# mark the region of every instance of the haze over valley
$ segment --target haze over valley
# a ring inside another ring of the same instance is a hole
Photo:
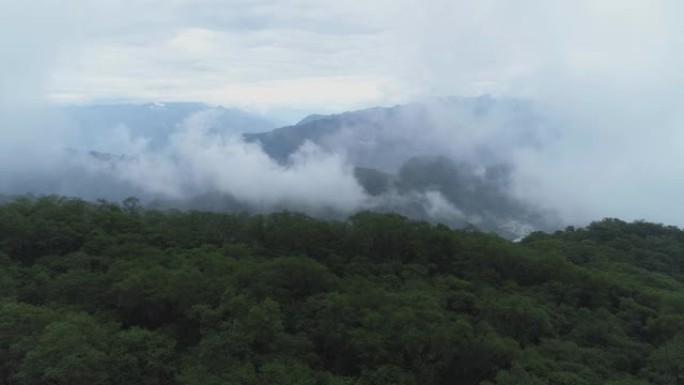
[[[239,209],[261,212],[289,208],[317,215],[344,215],[361,210],[397,211],[412,217],[460,226],[466,223],[492,231],[506,227],[549,230],[605,217],[644,219],[681,225],[684,212],[677,203],[682,190],[681,129],[678,64],[677,3],[664,1],[652,6],[641,1],[542,5],[527,1],[518,5],[435,1],[422,5],[408,0],[392,5],[326,4],[306,1],[283,14],[277,2],[231,4],[239,19],[221,11],[211,16],[198,10],[232,8],[209,0],[189,10],[181,0],[152,12],[151,4],[141,2],[134,18],[115,2],[94,8],[84,3],[78,15],[49,2],[34,10],[13,2],[3,17],[3,36],[22,36],[23,40],[3,39],[0,47],[12,60],[2,61],[0,193],[60,194],[118,201],[130,195],[160,207]],[[17,22],[22,17],[50,22]]]

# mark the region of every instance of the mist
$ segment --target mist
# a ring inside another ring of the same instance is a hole
[[[305,202],[312,206],[331,206],[340,210],[351,211],[358,208],[363,198],[363,191],[354,179],[351,169],[340,155],[323,152],[312,144],[305,145],[291,157],[292,162],[287,166],[280,165],[266,155],[258,145],[245,143],[240,136],[225,136],[207,131],[209,116],[198,112],[183,123],[171,137],[169,145],[154,153],[131,142],[132,158],[103,167],[97,164],[97,172],[110,173],[113,177],[139,187],[147,193],[178,199],[215,191],[227,193],[241,201],[247,201],[265,206],[274,206],[288,203]]]
[[[684,118],[680,107],[683,88],[681,43],[684,36],[679,20],[684,8],[676,1],[521,1],[419,1],[377,2],[372,5],[301,1],[290,4],[275,2],[172,1],[162,7],[154,2],[134,2],[125,8],[107,0],[96,6],[80,0],[66,5],[46,0],[35,7],[4,0],[0,44],[4,59],[0,63],[0,193],[53,193],[112,199],[133,195],[154,199],[186,199],[207,193],[223,193],[255,207],[329,208],[346,212],[381,206],[391,206],[408,197],[389,196],[382,202],[367,193],[354,177],[354,166],[369,166],[396,173],[407,155],[443,155],[481,167],[507,163],[511,170],[510,194],[526,203],[557,212],[565,224],[582,224],[605,217],[642,219],[684,226],[684,207],[677,202],[684,191]],[[240,135],[210,131],[211,114],[196,114],[177,125],[163,146],[154,146],[150,139],[119,124],[97,136],[85,133],[64,115],[63,105],[119,101],[146,102],[183,100],[235,106],[260,113],[280,109],[329,113],[420,101],[419,110],[392,117],[394,124],[378,126],[365,122],[352,124],[319,142],[306,142],[283,162],[273,158],[257,143],[245,141]],[[488,94],[494,100],[525,106],[525,112],[496,106],[490,120],[478,121],[462,111],[445,108],[444,96],[469,97]],[[432,190],[412,200],[434,216],[467,217],[460,209]],[[88,151],[98,151],[118,157],[116,162],[93,158]]]
[[[511,157],[517,194],[527,200],[558,210],[566,222],[579,224],[605,217],[619,217],[626,220],[641,219],[684,225],[684,210],[676,199],[684,190],[682,175],[682,95],[681,54],[682,26],[677,20],[684,10],[679,2],[671,1],[636,1],[581,1],[573,3],[529,1],[509,3],[495,1],[438,3],[433,2],[409,9],[419,20],[403,29],[405,39],[415,39],[416,32],[421,30],[416,54],[408,72],[425,74],[418,82],[432,94],[472,94],[483,93],[532,100],[543,117],[544,145],[517,147]]]

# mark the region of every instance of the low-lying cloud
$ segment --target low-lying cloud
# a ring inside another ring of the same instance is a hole
[[[346,212],[360,208],[367,197],[353,175],[353,169],[341,153],[326,153],[313,143],[307,143],[292,155],[287,165],[280,164],[264,153],[258,144],[247,143],[238,135],[225,135],[209,130],[212,111],[196,113],[184,121],[170,137],[168,145],[155,151],[149,149],[144,138],[132,137],[123,156],[100,159],[93,158],[92,154],[79,154],[78,165],[93,175],[104,175],[134,187],[149,197],[164,199],[187,199],[208,193],[221,193],[258,207],[304,207],[313,208],[326,207]]]
[[[251,2],[189,1],[119,3],[107,0],[97,3],[44,1],[39,6],[17,1],[7,4],[0,16],[0,47],[6,60],[0,61],[0,187],[4,192],[79,193],[90,187],[91,197],[110,194],[114,189],[101,187],[114,180],[121,184],[116,192],[178,197],[204,190],[224,191],[248,200],[273,204],[295,200],[343,208],[364,207],[368,199],[353,178],[348,160],[362,157],[358,153],[337,151],[335,146],[359,139],[353,130],[340,133],[327,144],[304,146],[287,165],[271,161],[256,145],[203,131],[201,122],[186,122],[164,147],[152,151],[144,139],[122,127],[101,138],[101,151],[127,155],[116,166],[63,152],[65,148],[89,149],[78,147],[79,136],[58,112],[44,105],[47,95],[76,95],[73,100],[148,100],[169,94],[169,99],[191,99],[219,103],[223,94],[236,104],[242,95],[258,108],[282,107],[288,101],[296,108],[336,110],[351,109],[361,104],[389,104],[433,96],[484,94],[532,101],[543,119],[543,127],[529,127],[535,135],[521,136],[507,124],[483,126],[432,110],[436,129],[428,132],[406,120],[403,125],[381,134],[470,161],[482,159],[477,143],[488,143],[491,157],[512,165],[512,185],[517,195],[533,203],[560,211],[567,222],[581,223],[607,216],[660,221],[684,226],[684,207],[678,203],[684,191],[684,118],[680,102],[684,97],[682,3],[674,0],[486,1],[409,0],[366,3],[304,0],[291,4],[269,0]],[[397,168],[402,150],[385,159],[387,169]],[[351,84],[336,97],[336,85]],[[40,188],[38,180],[50,180],[50,187]],[[370,151],[364,161],[375,162]]]

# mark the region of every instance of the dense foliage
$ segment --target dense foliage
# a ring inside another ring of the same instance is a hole
[[[360,213],[343,222],[320,221],[295,213],[248,216],[198,212],[143,211],[134,199],[120,205],[63,198],[19,198],[0,207],[0,384],[202,384],[360,384],[678,384],[684,381],[684,232],[676,228],[640,222],[628,223],[611,219],[552,234],[535,233],[517,245],[489,234],[456,230],[386,214]]]

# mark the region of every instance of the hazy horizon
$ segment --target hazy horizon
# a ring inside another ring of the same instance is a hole
[[[680,105],[684,80],[679,70],[684,62],[680,48],[684,33],[678,16],[684,14],[684,4],[675,1],[613,0],[575,2],[528,0],[513,3],[504,1],[384,0],[371,2],[243,0],[102,1],[94,3],[85,0],[24,2],[0,0],[4,10],[0,18],[0,85],[0,174],[6,188],[17,176],[56,175],[74,165],[62,162],[60,151],[82,141],[82,134],[52,105],[89,104],[115,101],[130,103],[189,101],[239,108],[291,124],[311,113],[332,113],[427,100],[452,95],[467,97],[490,94],[494,100],[518,99],[532,102],[539,123],[534,129],[539,143],[505,145],[512,126],[495,121],[475,127],[441,107],[431,109],[433,128],[414,127],[413,136],[428,135],[423,145],[436,145],[459,161],[468,147],[493,142],[502,160],[513,167],[511,195],[557,211],[566,223],[580,224],[605,217],[648,220],[684,226],[684,206],[677,204],[684,191],[684,119]],[[147,137],[121,126],[98,139],[137,155],[135,167],[130,165],[117,177],[140,188],[175,195],[201,187],[240,195],[257,202],[299,199],[362,209],[369,198],[358,189],[344,148],[303,147],[292,166],[275,164],[260,148],[233,137],[220,137],[203,125],[212,117],[199,116],[182,123],[164,151],[150,152]],[[410,141],[410,127],[403,127],[401,137]],[[349,192],[344,198],[334,191]]]

